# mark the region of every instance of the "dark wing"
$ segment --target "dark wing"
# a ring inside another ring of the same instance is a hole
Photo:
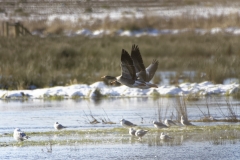
[[[140,53],[140,51],[137,45],[133,44],[132,47],[131,56],[134,64],[135,70],[136,68],[137,77],[142,80],[146,81],[146,72],[145,67],[143,62],[142,57]]]
[[[23,132],[21,132],[19,133],[21,138],[26,137],[26,134]]]
[[[140,53],[140,51],[137,45],[133,44],[132,46],[131,57],[133,61],[134,65],[136,69],[136,72],[145,71],[145,67],[143,62],[142,57]]]
[[[134,124],[129,121],[125,121],[125,125],[126,125],[130,126]]]
[[[153,60],[151,64],[146,68],[146,71],[148,75],[148,78],[145,80],[148,82],[152,79],[155,74],[156,71],[158,67],[158,61],[157,60]]]
[[[123,49],[122,48],[121,63],[122,73],[122,77],[127,79],[136,80],[136,73],[133,63],[132,59],[128,53],[128,52]]]

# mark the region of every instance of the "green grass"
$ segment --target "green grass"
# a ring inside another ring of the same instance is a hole
[[[50,131],[46,132],[25,132],[30,138],[23,142],[17,142],[13,141],[7,142],[1,142],[0,147],[15,146],[48,146],[49,144],[56,145],[77,145],[116,144],[120,144],[139,143],[136,137],[131,137],[128,133],[128,128],[113,128],[111,129],[95,129],[73,130]],[[214,145],[224,144],[229,143],[236,143],[240,139],[240,135],[239,133],[240,129],[240,125],[217,125],[213,126],[204,126],[182,127],[174,127],[162,130],[154,128],[150,128],[144,127],[149,131],[143,138],[142,143],[146,143],[149,145],[163,145],[159,137],[160,133],[163,132],[174,138],[173,139],[168,145],[180,145],[185,142],[180,137],[189,137],[188,140],[192,140],[194,142],[208,142]],[[2,134],[0,137],[7,137],[12,138],[12,134],[6,134],[3,136]],[[41,140],[44,136],[46,140]],[[34,138],[36,140],[31,140]]]
[[[100,76],[107,75],[111,75],[116,76],[120,74],[120,58],[122,47],[130,52],[131,46],[134,43],[139,45],[140,49],[145,65],[148,66],[153,59],[158,59],[159,63],[158,71],[172,70],[178,72],[180,76],[183,71],[190,70],[196,71],[196,77],[193,79],[189,77],[185,77],[184,81],[193,82],[200,82],[206,80],[212,81],[218,83],[222,83],[225,78],[230,77],[234,77],[239,78],[240,73],[239,66],[240,56],[239,52],[240,48],[238,44],[240,36],[216,35],[206,35],[202,36],[189,33],[190,34],[171,35],[167,35],[155,37],[142,37],[138,38],[130,37],[105,36],[101,38],[93,38],[80,36],[76,37],[53,37],[41,38],[32,36],[15,38],[16,39],[4,37],[0,39],[1,48],[0,53],[0,73],[2,76],[0,80],[1,88],[12,89],[26,89],[31,85],[37,86],[38,88],[62,85],[60,86],[83,83],[89,84],[101,80]],[[206,73],[206,77],[201,77],[201,73]]]

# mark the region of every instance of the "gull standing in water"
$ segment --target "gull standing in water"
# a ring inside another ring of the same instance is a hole
[[[121,119],[120,124],[125,127],[134,127],[138,125],[134,124],[131,122],[124,119]]]
[[[64,128],[68,128],[62,125],[57,122],[54,123],[54,127],[56,130],[60,130]]]
[[[162,123],[157,121],[153,121],[154,127],[158,128],[159,129],[164,128],[168,128],[168,126]]]
[[[164,123],[167,124],[165,125],[169,127],[174,125],[177,126],[177,124],[171,120],[167,119],[165,119]]]
[[[162,132],[160,136],[160,139],[163,140],[169,140],[173,138],[171,137],[167,135],[166,135]]]
[[[25,133],[18,128],[17,127],[14,131],[13,136],[16,141],[23,141],[29,138]]]
[[[185,126],[196,126],[194,125],[188,121],[185,117],[181,116],[181,124]]]
[[[149,131],[147,130],[138,129],[135,133],[136,136],[139,137],[139,140],[142,140],[142,137]]]
[[[129,134],[133,136],[135,136],[136,130],[132,129],[134,128],[129,128]]]
[[[123,49],[122,48],[121,63],[121,75],[117,77],[109,76],[104,76],[100,78],[112,80],[114,80],[110,83],[114,83],[118,82],[131,88],[149,89],[150,88],[157,88],[159,87],[155,84],[149,83],[151,82],[144,81],[144,79],[137,77],[136,72],[133,61],[131,57],[127,51]]]

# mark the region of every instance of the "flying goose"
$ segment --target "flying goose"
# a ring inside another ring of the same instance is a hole
[[[14,131],[13,136],[16,141],[23,141],[29,138],[23,131],[20,130],[22,129],[16,128]]]
[[[64,128],[68,128],[62,125],[57,122],[54,123],[54,127],[56,130],[60,130]]]
[[[131,53],[131,57],[133,61],[136,72],[136,74],[138,78],[143,80],[147,82],[149,82],[153,77],[158,67],[158,62],[157,60],[153,60],[151,64],[146,68],[145,67],[145,66],[142,59],[138,45],[133,44],[132,47]]]
[[[109,79],[114,80],[112,83],[118,82],[129,87],[134,88],[146,89],[154,87],[154,88],[158,88],[158,86],[154,84],[147,82],[142,79],[138,79],[138,78],[136,75],[136,71],[134,66],[133,61],[131,57],[127,51],[123,49],[122,48],[121,61],[121,71],[122,71],[121,75],[117,77],[109,76],[104,76],[101,78],[105,79]]]

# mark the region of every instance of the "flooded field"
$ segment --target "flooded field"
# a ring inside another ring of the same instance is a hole
[[[220,97],[202,98],[196,101],[184,101],[187,107],[188,119],[196,126],[190,127],[186,127],[178,123],[178,126],[164,129],[160,129],[154,128],[152,121],[161,119],[170,118],[176,121],[176,116],[177,98],[160,98],[156,99],[144,97],[145,98],[113,98],[98,100],[87,99],[55,101],[33,100],[22,101],[18,100],[14,101],[0,101],[0,115],[1,119],[0,124],[0,155],[1,159],[63,159],[61,158],[70,159],[139,159],[143,158],[148,159],[171,159],[175,158],[186,159],[239,159],[240,155],[237,150],[240,139],[240,128],[239,123],[226,122],[222,120],[230,116],[227,104],[229,100],[238,119],[239,101],[230,97]],[[130,121],[138,125],[138,128],[142,128],[150,131],[140,141],[135,137],[129,136],[127,128],[122,127],[119,122],[123,118]],[[18,127],[22,129],[30,138],[23,142],[17,142],[12,138],[13,130]],[[219,121],[209,122],[204,122],[198,121],[203,117],[203,113],[207,114],[208,112]],[[65,130],[55,131],[53,125],[56,121],[68,127]],[[159,138],[162,131],[173,138],[169,141],[164,141]],[[94,124],[90,124],[94,117],[99,123]],[[102,122],[111,122],[114,124],[106,124]],[[208,110],[206,106],[210,106]]]

